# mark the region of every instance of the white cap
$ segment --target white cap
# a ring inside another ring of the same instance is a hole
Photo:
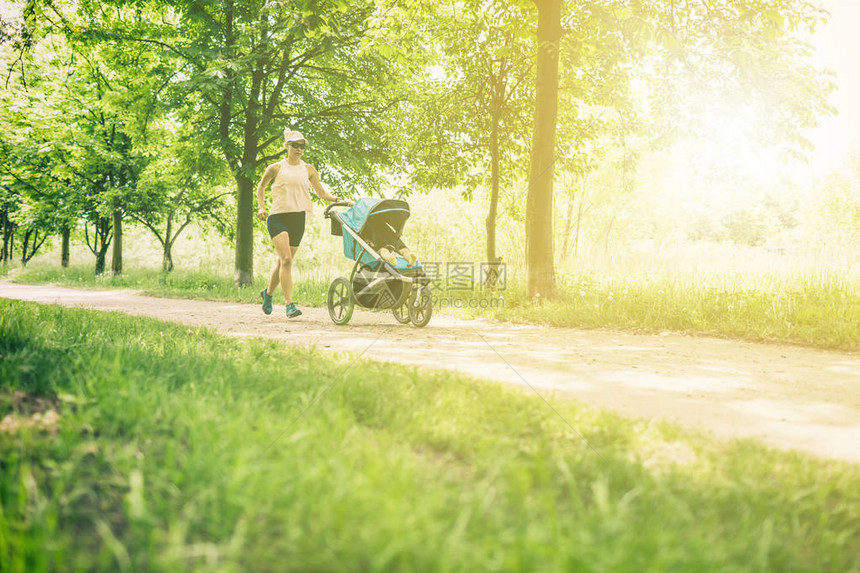
[[[298,131],[291,130],[286,128],[284,133],[285,143],[303,141],[307,144],[307,141],[303,135]]]

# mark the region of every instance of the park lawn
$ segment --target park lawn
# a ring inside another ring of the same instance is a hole
[[[554,301],[528,300],[522,284],[509,284],[494,293],[474,292],[440,292],[436,300],[436,313],[491,317],[503,321],[566,327],[593,328],[614,328],[642,332],[672,331],[764,342],[782,342],[854,352],[860,351],[860,285],[846,276],[805,276],[789,279],[779,276],[761,277],[751,283],[733,278],[715,277],[706,284],[670,275],[602,279],[584,275],[580,277],[559,277],[558,296]],[[269,277],[258,274],[255,285],[242,288],[235,287],[231,275],[176,270],[168,274],[146,269],[127,271],[117,276],[94,276],[91,267],[80,266],[63,269],[53,265],[38,265],[16,270],[9,280],[25,283],[48,283],[89,288],[132,288],[153,296],[257,303]],[[304,306],[324,306],[330,279],[312,278],[295,282],[294,299]]]
[[[737,280],[716,279],[704,284],[669,276],[633,277],[600,281],[583,278],[562,280],[556,300],[534,302],[526,299],[522,287],[500,295],[507,297],[505,307],[483,312],[501,320],[555,326],[608,327],[648,332],[672,331],[764,342],[786,342],[808,346],[849,351],[860,351],[860,284],[846,278],[826,276],[800,277],[790,280],[780,277],[765,277],[751,284]]]
[[[769,449],[753,441],[723,441],[666,424],[626,418],[550,396],[551,408],[539,397],[505,385],[481,382],[448,372],[429,371],[283,345],[270,340],[225,338],[210,331],[143,318],[0,299],[0,560],[1,571],[424,571],[775,571],[860,572],[860,466]]]
[[[232,302],[260,302],[260,291],[268,285],[268,275],[257,273],[255,282],[252,286],[235,287],[232,275],[207,272],[178,270],[168,273],[146,268],[128,270],[116,276],[108,272],[98,276],[94,274],[91,266],[71,266],[64,268],[54,265],[40,264],[15,269],[7,274],[6,279],[14,282],[26,284],[54,284],[67,287],[107,289],[128,288],[146,295],[170,298],[180,298]],[[326,294],[330,281],[312,279],[294,282],[294,299],[307,306],[324,306]],[[278,294],[278,301],[283,304],[282,295]]]

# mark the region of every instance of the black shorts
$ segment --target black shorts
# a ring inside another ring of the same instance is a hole
[[[279,213],[269,215],[267,219],[267,228],[271,238],[273,238],[283,232],[287,232],[289,236],[290,247],[299,247],[304,234],[305,228],[306,212],[299,212]]]

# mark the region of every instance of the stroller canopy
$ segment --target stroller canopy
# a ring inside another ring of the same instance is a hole
[[[391,199],[363,198],[357,200],[352,207],[340,215],[341,221],[355,231],[364,238],[366,227],[372,224],[389,224],[398,236],[401,234],[406,221],[410,215],[409,205],[404,201]]]
[[[409,207],[405,201],[399,200],[389,200],[374,198],[362,198],[357,200],[352,207],[339,215],[341,222],[370,244],[374,225],[388,225],[398,238],[410,214]],[[367,265],[373,266],[377,264],[376,253],[373,255],[363,250],[350,233],[344,231],[343,238],[344,255],[353,260],[358,260]],[[404,268],[408,267],[406,260],[398,256],[395,268]]]

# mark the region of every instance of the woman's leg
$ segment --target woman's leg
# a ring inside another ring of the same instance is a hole
[[[298,247],[289,246],[289,234],[285,232],[276,236],[273,240],[278,257],[277,280],[275,277],[275,271],[270,279],[273,292],[279,281],[285,296],[285,301],[287,305],[294,301],[292,299],[293,292],[292,269],[292,263],[295,257]]]
[[[279,279],[280,269],[280,258],[277,258],[275,266],[271,274],[269,283],[266,292],[267,296],[272,296],[280,283],[280,277]]]
[[[288,275],[289,279],[289,292],[287,305],[288,304],[293,301],[292,297],[293,291],[292,272],[292,261],[294,261],[298,247],[290,246],[290,251],[291,255],[290,260],[291,262]],[[283,285],[284,278],[283,280],[283,274],[281,274],[280,278]],[[284,288],[285,296],[287,296],[287,290]]]
[[[270,279],[270,287],[274,290],[279,282],[284,293],[287,305],[292,302],[292,260],[294,252],[294,248],[290,246],[289,234],[286,231],[274,236],[273,241],[278,258],[277,277],[273,271],[273,275]]]

